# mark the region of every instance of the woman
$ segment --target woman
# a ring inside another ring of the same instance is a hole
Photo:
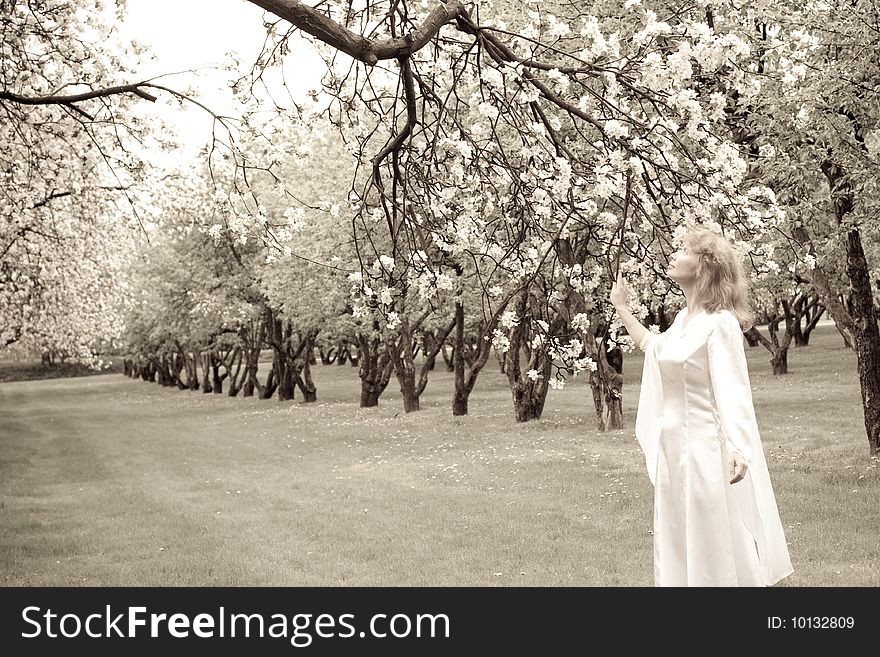
[[[743,342],[743,329],[752,327],[752,315],[747,306],[747,282],[739,259],[727,239],[705,229],[697,229],[683,237],[683,247],[671,257],[668,275],[679,285],[688,301],[667,331],[656,334],[646,329],[627,309],[628,288],[619,275],[610,297],[629,334],[645,355],[635,433],[644,453],[649,477],[654,487],[654,569],[656,586],[770,586],[793,572],[756,422]]]

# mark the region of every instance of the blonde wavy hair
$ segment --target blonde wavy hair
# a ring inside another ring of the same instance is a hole
[[[749,304],[749,286],[740,257],[728,239],[721,235],[705,228],[695,228],[686,233],[682,239],[682,245],[697,258],[695,297],[708,314],[725,308],[732,312],[739,322],[743,332],[749,331],[754,325],[754,315]]]

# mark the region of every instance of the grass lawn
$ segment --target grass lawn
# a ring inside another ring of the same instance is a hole
[[[542,421],[516,424],[506,383],[494,365],[483,374],[471,399],[471,416],[453,419],[450,410],[452,379],[444,370],[434,372],[418,413],[404,415],[394,379],[376,409],[358,409],[359,381],[350,366],[315,367],[319,401],[311,405],[240,399],[165,388],[115,375],[0,383],[0,585],[551,585],[652,585],[652,491],[632,429],[642,361],[638,353],[626,358],[626,430],[597,434],[583,379],[550,394]],[[808,348],[791,350],[789,376],[772,377],[766,354],[758,348],[747,350],[759,424],[795,569],[785,586],[880,586],[880,472],[868,453],[853,354],[832,327],[820,327]]]

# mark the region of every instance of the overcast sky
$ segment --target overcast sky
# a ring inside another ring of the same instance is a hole
[[[225,88],[230,75],[214,69],[224,65],[227,52],[234,52],[241,61],[243,72],[249,70],[260,51],[266,34],[262,21],[264,14],[262,9],[244,0],[128,0],[127,18],[123,27],[123,36],[146,44],[155,55],[155,61],[142,63],[138,71],[140,78],[190,69],[200,69],[197,76],[189,74],[165,78],[164,83],[175,88],[192,87],[207,105],[220,111],[229,111],[229,95]],[[318,86],[324,65],[308,41],[297,39],[291,43],[291,64],[284,67],[293,97],[298,101],[305,99],[307,91]],[[160,102],[157,107],[144,111],[154,111],[176,126],[183,140],[195,148],[209,139],[212,121],[204,112],[194,109],[185,111],[163,107]],[[275,97],[286,98],[286,92]]]

